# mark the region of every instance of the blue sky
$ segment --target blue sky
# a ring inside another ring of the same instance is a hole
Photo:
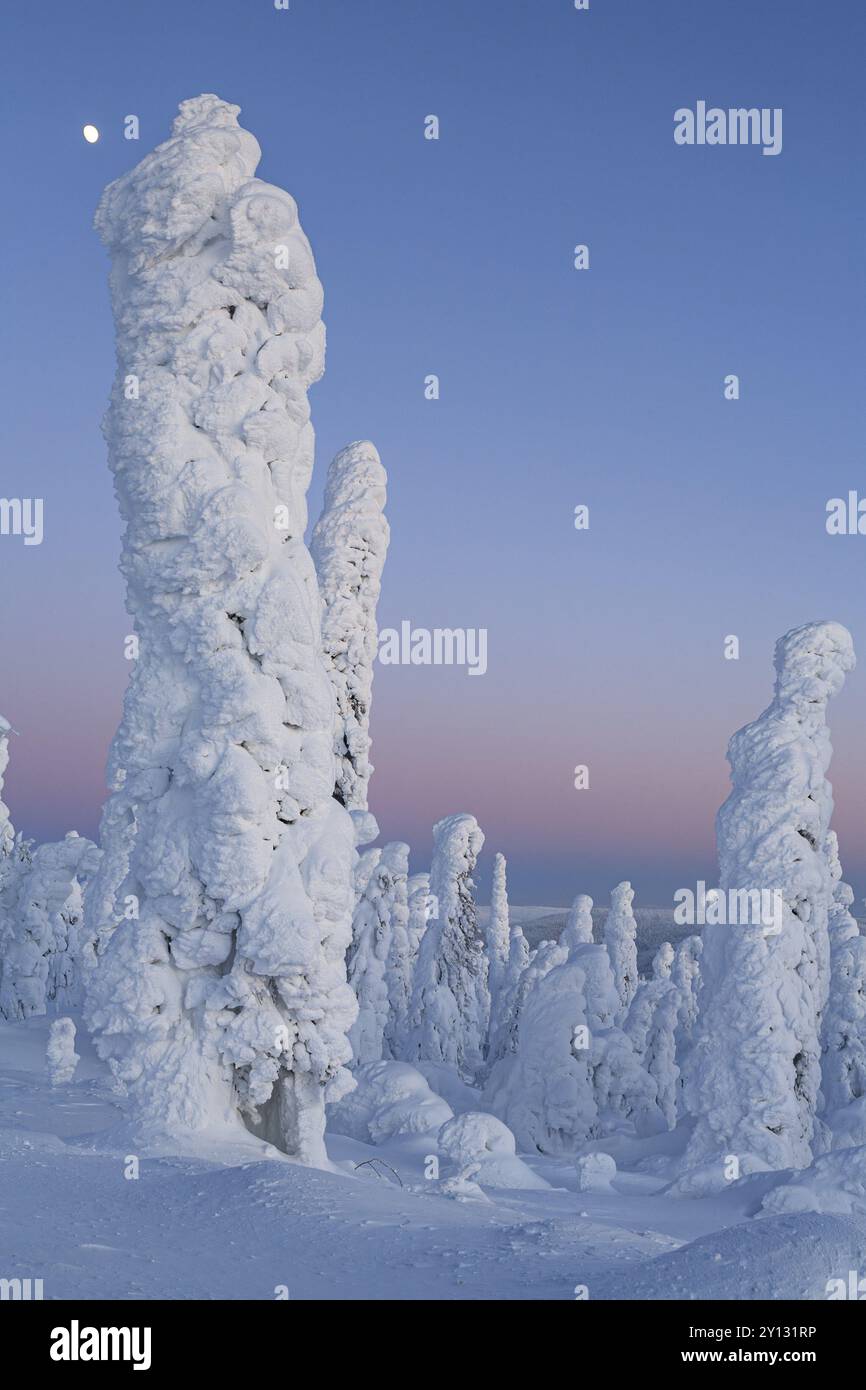
[[[264,149],[259,175],[293,192],[324,283],[329,365],[312,398],[319,454],[310,512],[316,516],[328,459],[351,438],[373,438],[389,473],[392,535],[380,622],[488,628],[489,673],[475,680],[456,668],[380,668],[375,686],[373,803],[386,837],[410,840],[418,869],[429,859],[430,825],[441,815],[469,809],[508,859],[514,900],[558,903],[631,877],[641,902],[668,902],[675,888],[714,874],[713,814],[726,793],[725,742],[770,699],[774,639],[799,622],[830,616],[847,624],[866,657],[865,537],[826,536],[826,499],[864,490],[862,88],[866,9],[852,2],[592,0],[588,13],[563,0],[293,0],[285,13],[266,0],[68,5],[54,0],[4,16],[7,187],[4,495],[45,498],[45,541],[38,548],[1,536],[3,671],[0,707],[17,729],[5,798],[26,834],[96,833],[106,755],[127,676],[119,526],[99,425],[114,368],[105,256],[90,225],[101,189],[167,135],[179,100],[208,90],[236,103]],[[866,892],[862,671],[854,674],[832,712],[837,820],[847,877]],[[775,159],[754,148],[681,148],[673,143],[673,111],[702,99],[719,106],[782,107],[784,146]],[[732,371],[741,377],[741,400],[724,401],[722,381]],[[590,245],[590,271],[572,269],[574,244]],[[575,764],[590,765],[590,791],[573,790]],[[575,504],[590,505],[590,531],[574,531]],[[739,635],[741,660],[723,661],[723,638]],[[439,115],[440,140],[423,140],[424,116]],[[125,115],[140,117],[140,141],[123,139]],[[426,374],[441,377],[441,399],[424,400]],[[103,133],[92,147],[80,135],[85,121]]]

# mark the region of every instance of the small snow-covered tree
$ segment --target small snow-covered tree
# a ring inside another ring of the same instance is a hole
[[[313,563],[304,541],[314,438],[306,392],[323,371],[322,287],[291,196],[254,176],[261,152],[255,138],[237,125],[238,108],[207,94],[182,104],[170,138],[105,190],[96,226],[110,253],[119,368],[105,430],[125,532],[121,562],[140,648],[108,766],[113,805],[102,820],[111,870],[92,904],[116,920],[91,924],[103,945],[89,985],[87,1017],[99,1051],[128,1090],[135,1119],[170,1132],[239,1122],[304,1162],[324,1164],[324,1102],[350,1085],[348,1032],[357,1011],[345,968],[353,905],[354,825],[335,797],[334,699],[321,644],[321,602]],[[131,903],[132,915],[117,919],[119,903]]]
[[[520,925],[514,922],[510,929],[509,950],[505,973],[497,993],[492,999],[486,1062],[486,1073],[490,1074],[498,1061],[516,1048],[518,998],[521,983],[530,961],[530,948]]]
[[[670,978],[670,962],[674,954],[669,946],[666,953],[663,948],[656,954],[652,979],[640,981],[622,1028],[632,1043],[637,1058],[655,1083],[657,1105],[667,1130],[675,1129],[680,1089],[680,1072],[676,1057],[676,1038],[679,1021],[680,997],[676,986]]]
[[[623,881],[611,891],[611,906],[604,923],[604,942],[608,952],[620,1002],[619,1020],[624,1017],[634,996],[638,982],[638,971],[636,937],[636,921],[633,910],[634,891],[629,882]]]
[[[386,968],[386,984],[388,995],[388,1015],[384,1032],[384,1054],[395,1059],[401,1058],[407,1041],[415,959],[409,931],[408,880],[409,846],[401,842],[394,842],[384,846],[380,866],[388,875],[388,907],[390,926],[390,945]]]
[[[699,934],[692,934],[680,941],[676,949],[670,976],[679,993],[679,1012],[677,1038],[677,1057],[684,1057],[690,1047],[698,1014],[698,1002],[701,975],[700,970],[702,940]]]
[[[472,1082],[480,1072],[490,1008],[487,980],[487,963],[475,905],[473,874],[485,838],[473,815],[459,814],[442,819],[434,828],[434,851],[431,869],[430,888],[437,915],[428,925],[420,945],[411,1008],[411,1059],[445,1064],[455,1068],[465,1082]]]
[[[384,514],[387,478],[374,445],[361,440],[344,448],[333,460],[328,471],[323,510],[310,541],[323,602],[322,637],[328,674],[335,692],[337,714],[335,744],[337,763],[335,797],[350,810],[365,810],[371,773],[369,732],[374,663],[378,645],[376,611],[389,540],[389,526]]]
[[[66,1017],[55,1019],[50,1026],[46,1050],[46,1066],[50,1084],[54,1086],[65,1084],[72,1080],[80,1058],[75,1049],[75,1039],[76,1031],[73,1019]]]
[[[99,863],[99,850],[88,840],[71,831],[62,842],[41,844],[22,860],[5,896],[5,913],[7,924],[0,963],[0,1015],[13,1020],[44,1014],[51,1003],[58,1007],[76,1006],[81,1003],[82,961],[87,949],[83,934],[83,894]]]
[[[353,919],[353,938],[347,960],[348,978],[358,1001],[358,1016],[349,1033],[356,1066],[376,1061],[392,1054],[390,1042],[397,1022],[405,1029],[408,981],[405,973],[408,950],[406,891],[408,846],[397,842],[361,855],[361,874],[363,885]]]
[[[835,832],[829,832],[827,852],[834,888],[829,920],[830,950],[830,991],[823,1021],[821,1086],[824,1112],[831,1127],[845,1118],[834,1114],[866,1096],[866,942],[850,909],[854,899],[852,888],[842,881]]]
[[[593,931],[592,914],[593,902],[592,898],[584,894],[577,894],[567,915],[560,939],[561,944],[571,951],[576,945],[589,944],[593,942]]]
[[[733,790],[716,818],[722,900],[752,907],[736,925],[709,921],[704,931],[699,1024],[686,1075],[687,1109],[698,1117],[684,1161],[688,1167],[704,1167],[731,1154],[740,1158],[740,1169],[808,1167],[818,1099],[821,1021],[829,985],[828,915],[834,888],[825,849],[832,807],[832,791],[826,775],[832,752],[826,720],[827,705],[855,663],[850,633],[836,622],[809,623],[786,634],[777,644],[775,698],[760,717],[734,735],[728,748]],[[774,895],[780,921],[767,924],[753,907],[761,890]]]
[[[496,1000],[507,971],[510,943],[509,918],[505,856],[498,852],[494,857],[492,890],[489,914],[483,935],[488,962],[488,981],[492,1008],[496,1007]]]

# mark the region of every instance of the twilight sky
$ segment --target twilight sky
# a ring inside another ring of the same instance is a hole
[[[727,791],[726,740],[769,702],[775,637],[801,622],[830,617],[849,625],[866,668],[866,536],[827,536],[826,500],[863,490],[864,236],[862,74],[866,11],[860,0],[596,0],[582,13],[568,0],[294,0],[281,12],[268,0],[152,0],[142,7],[105,0],[8,7],[4,20],[7,190],[3,496],[45,498],[44,544],[0,535],[3,584],[0,708],[17,729],[5,795],[17,827],[38,839],[97,830],[105,758],[128,673],[117,514],[99,426],[114,370],[106,259],[90,224],[101,189],[167,136],[179,100],[210,90],[235,103],[264,150],[259,174],[295,195],[325,289],[329,366],[311,398],[319,451],[310,515],[317,516],[327,461],[348,440],[371,437],[388,471],[391,538],[379,623],[488,629],[488,674],[477,678],[456,667],[380,667],[375,681],[372,803],[385,837],[409,840],[415,870],[428,867],[432,822],[451,811],[473,811],[488,836],[480,882],[486,892],[492,850],[507,853],[512,901],[558,904],[631,878],[640,904],[670,904],[674,889],[714,875],[713,815]],[[831,707],[837,816],[843,864],[859,898],[866,890],[864,669]],[[783,108],[783,153],[770,159],[753,147],[677,147],[674,110],[697,104]],[[590,245],[590,271],[573,270],[574,244]],[[740,374],[741,400],[723,399],[726,374]],[[723,660],[725,635],[740,637],[740,661]],[[590,505],[590,530],[573,529],[576,504]],[[426,374],[440,375],[441,399],[424,400]],[[123,139],[125,115],[140,117],[140,141]],[[590,766],[590,790],[573,789],[577,763]],[[422,138],[427,114],[441,121],[439,142]],[[103,132],[96,146],[81,139],[86,121]]]

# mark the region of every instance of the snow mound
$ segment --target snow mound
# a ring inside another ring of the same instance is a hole
[[[814,1212],[824,1214],[866,1216],[866,1146],[840,1150],[820,1157],[810,1168],[793,1173],[767,1194],[762,1203],[762,1210],[772,1214]]]
[[[430,1089],[424,1077],[413,1067],[404,1063],[381,1061],[358,1066],[354,1074],[358,1083],[355,1090],[338,1102],[328,1107],[328,1128],[334,1132],[364,1143],[380,1144],[395,1137],[437,1132],[445,1122],[454,1116],[450,1106]]]
[[[612,1156],[600,1152],[576,1156],[575,1160],[578,1182],[578,1190],[582,1192],[601,1192],[612,1191],[611,1183],[617,1172],[616,1163]]]
[[[474,1181],[482,1187],[517,1189],[545,1189],[550,1187],[544,1179],[538,1176],[517,1156],[514,1136],[508,1127],[492,1115],[476,1111],[464,1113],[448,1120],[439,1131],[438,1144],[441,1151],[454,1166],[456,1179],[461,1182]]]

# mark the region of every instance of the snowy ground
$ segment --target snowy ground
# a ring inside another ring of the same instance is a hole
[[[51,1090],[44,1077],[45,1018],[0,1026],[0,1277],[43,1278],[45,1298],[271,1299],[282,1284],[294,1299],[574,1299],[576,1285],[587,1285],[590,1299],[826,1298],[826,1280],[866,1266],[866,1221],[810,1214],[752,1218],[768,1179],[755,1179],[712,1199],[679,1199],[663,1195],[664,1178],[633,1170],[638,1157],[660,1168],[670,1135],[617,1156],[622,1169],[610,1194],[579,1193],[572,1163],[538,1159],[530,1164],[552,1184],[552,1191],[490,1192],[491,1201],[454,1201],[431,1192],[422,1168],[433,1139],[418,1135],[375,1148],[333,1135],[328,1151],[341,1172],[310,1171],[294,1165],[253,1139],[236,1147],[203,1142],[197,1156],[141,1157],[138,1180],[123,1177],[130,1146],[108,1078],[79,1031],[82,1060],[74,1083]],[[373,1157],[386,1160],[406,1185],[401,1191],[395,1178],[354,1166]]]

